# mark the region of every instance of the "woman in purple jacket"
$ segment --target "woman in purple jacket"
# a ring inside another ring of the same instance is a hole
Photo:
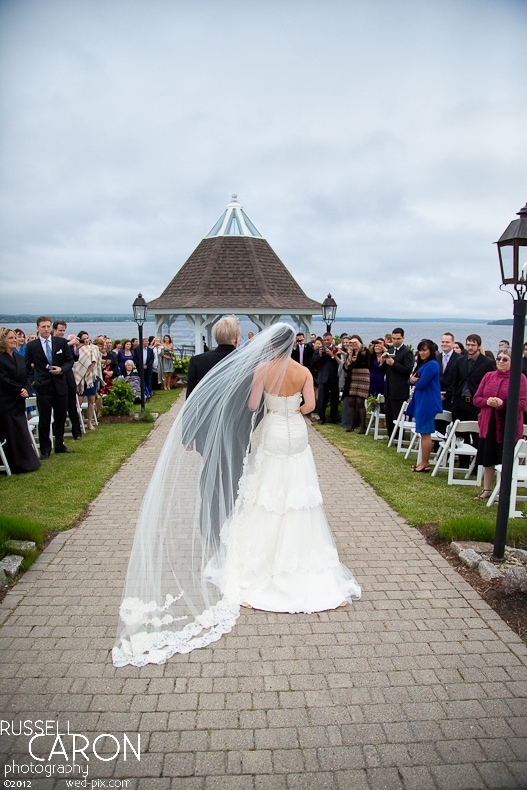
[[[440,367],[436,360],[437,346],[432,340],[422,339],[418,345],[418,358],[416,366],[408,382],[415,388],[406,412],[407,417],[415,417],[416,431],[421,437],[421,460],[411,468],[413,472],[425,473],[430,471],[430,454],[433,448],[433,442],[431,436],[435,429],[435,416],[443,411],[441,398],[440,377]]]
[[[504,420],[508,394],[511,361],[509,351],[501,349],[496,358],[497,370],[488,372],[483,378],[473,398],[473,403],[480,411],[478,417],[479,437],[477,464],[484,466],[484,490],[475,498],[482,499],[487,499],[491,496],[496,463],[501,463],[502,456]],[[520,396],[518,410],[516,440],[523,437],[523,429],[524,411],[527,410],[527,378],[522,374],[520,385]]]

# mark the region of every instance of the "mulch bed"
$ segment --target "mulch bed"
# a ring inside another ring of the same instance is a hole
[[[417,528],[425,538],[428,544],[434,547],[462,576],[517,634],[525,640],[527,639],[527,594],[520,592],[506,595],[499,589],[496,583],[484,580],[480,575],[477,569],[468,568],[451,548],[449,542],[441,538],[438,526],[434,524],[428,524]]]

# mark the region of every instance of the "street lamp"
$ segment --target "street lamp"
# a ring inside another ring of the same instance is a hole
[[[133,309],[134,319],[138,327],[139,341],[139,358],[140,362],[139,367],[140,384],[141,392],[141,414],[145,414],[145,384],[144,375],[143,352],[143,325],[146,320],[147,314],[147,304],[141,293],[139,293],[133,304]]]
[[[494,546],[492,560],[500,563],[504,557],[510,505],[511,485],[518,415],[525,323],[527,308],[526,296],[527,292],[526,272],[527,268],[527,203],[518,213],[520,219],[512,221],[497,243],[500,262],[502,283],[500,290],[512,285],[513,309],[513,326],[511,356],[511,364],[503,440],[502,470]]]
[[[337,305],[330,293],[328,295],[322,304],[322,317],[326,324],[326,329],[327,333],[331,333],[331,326],[334,321],[336,317]]]

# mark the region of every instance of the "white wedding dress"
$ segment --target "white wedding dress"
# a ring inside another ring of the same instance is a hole
[[[226,548],[226,560],[218,572],[214,558],[205,568],[205,577],[220,589],[226,601],[239,604],[246,603],[254,608],[273,612],[308,613],[329,610],[361,597],[361,590],[349,569],[340,563],[336,547],[324,513],[317,472],[308,439],[306,422],[300,411],[301,393],[283,397],[265,392],[266,415],[258,429],[261,433],[256,451],[249,455],[233,515],[221,530],[221,541]]]

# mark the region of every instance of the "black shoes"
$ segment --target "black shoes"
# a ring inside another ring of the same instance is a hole
[[[64,447],[60,449],[56,449],[55,452],[57,454],[67,453],[68,454],[74,454],[75,451],[71,450],[64,446]]]
[[[49,452],[47,453],[41,453],[40,456],[40,460],[47,460],[50,458],[50,454]]]

